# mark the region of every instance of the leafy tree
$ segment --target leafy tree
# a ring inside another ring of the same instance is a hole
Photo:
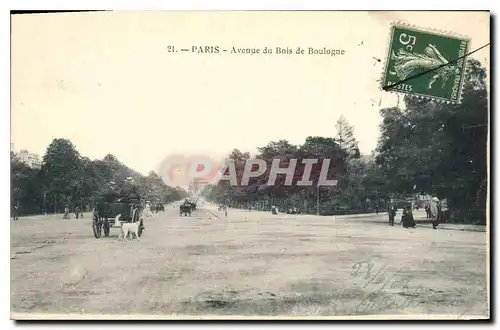
[[[381,137],[378,143],[376,161],[386,179],[385,189],[394,193],[408,194],[418,192],[431,194],[448,199],[448,205],[453,219],[468,221],[475,219],[485,221],[485,208],[478,206],[477,200],[487,176],[487,159],[486,155],[488,134],[488,104],[486,88],[486,73],[477,60],[468,60],[469,73],[464,84],[462,104],[446,104],[409,97],[405,98],[406,109],[391,108],[381,110],[383,121],[381,127]]]
[[[66,204],[71,208],[82,205],[85,209],[95,203],[98,198],[105,196],[111,202],[118,198],[120,192],[124,193],[127,187],[126,179],[132,177],[138,185],[139,192],[144,196],[154,201],[170,202],[186,197],[187,193],[179,187],[170,187],[164,184],[160,177],[154,171],[146,177],[122,164],[115,156],[109,154],[102,160],[91,160],[86,157],[82,157],[71,142],[65,139],[54,139],[44,155],[41,169],[32,168],[18,160],[15,153],[11,152],[11,192],[12,204],[19,205],[20,214],[31,214],[43,212],[44,207],[50,212],[56,211],[60,212]],[[116,183],[112,189],[110,182]]]
[[[336,141],[341,149],[345,151],[349,159],[354,158],[356,159],[360,157],[360,153],[357,140],[355,139],[353,127],[349,124],[346,118],[342,114],[335,124],[336,132],[337,130],[336,137]]]
[[[342,115],[335,125],[337,132],[336,138],[320,137],[308,137],[302,145],[296,146],[285,140],[273,141],[258,149],[260,153],[256,157],[266,161],[267,171],[263,176],[251,179],[247,187],[231,187],[227,182],[214,186],[206,186],[204,193],[211,201],[230,201],[233,206],[255,205],[259,207],[274,204],[280,206],[297,205],[310,212],[314,212],[318,193],[316,187],[302,187],[295,185],[302,177],[304,168],[300,166],[302,160],[310,158],[331,158],[337,167],[335,176],[339,183],[337,187],[321,187],[319,196],[323,213],[339,212],[344,209],[350,212],[366,211],[372,209],[385,209],[385,202],[392,196],[407,196],[417,193],[434,194],[441,198],[446,197],[454,218],[484,219],[487,184],[486,150],[488,121],[485,71],[476,60],[468,60],[470,73],[465,81],[462,104],[452,105],[409,97],[404,98],[405,109],[396,107],[381,109],[382,123],[380,127],[381,133],[372,161],[361,158],[353,128]],[[282,167],[287,166],[292,158],[298,160],[292,186],[284,185],[285,175],[278,176],[275,186],[267,186],[272,159],[280,159]],[[237,149],[227,158],[235,160],[238,183],[243,173],[243,161],[249,157]],[[311,180],[318,180],[320,167],[313,167]]]
[[[341,161],[345,155],[333,138],[313,137],[308,137],[302,146],[293,145],[286,140],[272,141],[266,145],[258,148],[259,152],[255,157],[264,161],[266,165],[266,171],[259,177],[250,179],[248,186],[230,186],[227,181],[222,181],[216,186],[206,186],[203,193],[210,200],[221,202],[225,201],[231,205],[242,207],[253,205],[259,208],[277,204],[280,208],[296,206],[304,209],[311,208],[316,204],[317,190],[315,186],[319,179],[323,159],[331,159],[331,167],[337,166],[334,172],[338,172],[344,170]],[[280,167],[289,167],[291,159],[297,159],[292,185],[285,185],[286,175],[278,175],[273,186],[268,184],[272,164],[278,158],[280,162]],[[236,149],[226,159],[235,160],[235,166],[239,184],[241,179],[245,163],[249,155]],[[320,161],[312,167],[310,180],[314,182],[314,186],[298,186],[297,182],[302,180],[305,168],[302,160],[312,158]],[[336,187],[322,187],[320,198],[325,201],[338,194]],[[330,173],[330,179],[339,173]],[[250,170],[255,171],[256,167]]]
[[[62,208],[66,204],[70,204],[78,196],[81,185],[83,173],[83,164],[80,155],[71,141],[64,139],[54,139],[48,148],[43,158],[42,166],[41,170],[45,188],[49,196],[53,196],[57,208],[57,203]]]
[[[11,198],[12,206],[17,204],[20,212],[27,213],[39,212],[41,211],[39,203],[42,198],[41,188],[38,170],[32,168],[16,159],[16,157],[11,157]]]

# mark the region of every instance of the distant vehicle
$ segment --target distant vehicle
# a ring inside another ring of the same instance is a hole
[[[191,215],[191,212],[196,210],[196,202],[192,201],[189,201],[187,198],[180,206],[180,216],[184,215],[186,216]]]
[[[300,210],[295,207],[296,208],[292,208],[288,210],[287,209],[287,214],[301,214]]]
[[[103,230],[105,236],[109,236],[110,232],[110,229],[114,227],[114,218],[119,214],[121,214],[120,222],[140,222],[138,235],[141,236],[144,229],[144,226],[140,217],[141,208],[140,207],[138,201],[126,201],[118,200],[114,202],[107,202],[103,201],[97,204],[95,208],[93,209],[92,224],[93,231],[95,238],[100,238]]]

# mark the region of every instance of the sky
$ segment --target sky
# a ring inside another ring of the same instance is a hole
[[[388,47],[391,22],[402,21],[419,27],[448,31],[471,38],[470,50],[489,43],[489,13],[482,12],[107,12],[19,15],[12,17],[11,52],[11,139],[16,150],[24,149],[43,155],[53,138],[69,138],[81,154],[92,159],[100,159],[110,152],[126,165],[144,174],[157,169],[163,159],[171,154],[193,153],[223,156],[235,148],[251,152],[273,140],[286,139],[295,144],[302,144],[308,136],[335,137],[335,122],[342,114],[353,127],[362,153],[368,154],[376,147],[381,119],[378,109],[397,105],[397,94],[380,91],[380,82]],[[290,48],[295,52],[297,48],[342,49],[346,54],[339,56],[317,55],[275,54],[276,47]],[[229,52],[214,54],[201,54],[179,51],[193,46],[216,46]],[[272,48],[274,55],[230,54],[232,48]],[[488,67],[490,49],[486,48],[473,55]],[[170,45],[179,50],[175,53],[167,52]]]

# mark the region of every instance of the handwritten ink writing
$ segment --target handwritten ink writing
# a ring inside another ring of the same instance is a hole
[[[392,309],[400,309],[413,308],[418,306],[429,299],[430,291],[421,286],[411,286],[410,277],[400,276],[398,271],[387,278],[387,274],[384,270],[386,265],[377,268],[373,258],[367,260],[354,263],[352,267],[351,276],[357,278],[361,278],[366,281],[363,286],[364,288],[370,285],[378,287],[368,293],[355,308],[355,313],[367,313],[376,311],[380,311]],[[395,290],[400,292],[386,292],[385,289]],[[375,283],[375,279],[379,281]]]

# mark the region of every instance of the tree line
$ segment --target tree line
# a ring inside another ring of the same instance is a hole
[[[178,187],[171,187],[166,185],[158,174],[152,171],[146,177],[123,164],[113,155],[109,154],[101,160],[92,160],[81,155],[76,149],[72,142],[66,139],[54,139],[48,147],[42,161],[41,168],[33,168],[18,159],[11,150],[11,195],[12,205],[17,205],[21,215],[45,213],[61,213],[67,205],[72,211],[77,206],[85,210],[90,210],[98,199],[113,192],[126,189],[131,180],[141,198],[155,202],[167,203],[185,198],[188,195],[186,191]]]
[[[282,209],[295,207],[314,214],[319,203],[321,214],[335,214],[364,212],[385,209],[388,200],[427,194],[447,200],[450,217],[457,222],[474,222],[485,223],[488,177],[487,168],[488,114],[488,101],[486,85],[486,70],[475,59],[468,59],[468,73],[464,82],[462,100],[460,104],[450,104],[405,95],[401,106],[380,109],[382,120],[379,140],[371,157],[361,157],[353,128],[342,115],[332,128],[333,137],[310,136],[302,145],[293,145],[286,140],[272,141],[266,145],[258,148],[259,154],[253,157],[266,161],[267,169],[264,175],[250,179],[248,186],[232,186],[225,179],[216,185],[207,185],[201,194],[212,201],[238,207],[268,208],[273,204]],[[307,158],[335,159],[335,173],[331,174],[339,181],[336,187],[317,187],[319,168],[312,168],[311,180],[316,183],[309,187],[295,185],[302,177],[304,167],[296,167],[292,186],[284,185],[285,175],[279,175],[274,185],[267,186],[272,159],[281,159],[281,167],[287,167],[290,159],[298,159],[298,163]],[[245,168],[245,161],[250,158],[250,154],[235,148],[226,158],[234,162],[239,184]]]

